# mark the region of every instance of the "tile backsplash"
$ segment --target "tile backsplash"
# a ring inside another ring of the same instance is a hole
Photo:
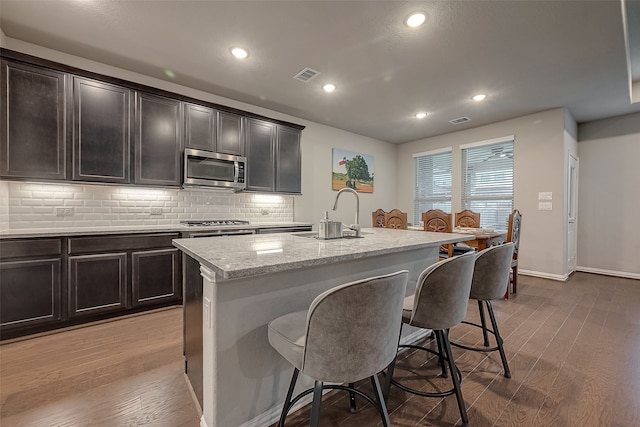
[[[0,185],[0,229],[23,229],[27,228],[138,225],[163,225],[176,224],[183,220],[200,219],[237,219],[248,220],[252,223],[293,222],[293,196],[245,193],[237,193],[222,189],[164,189],[97,185],[28,183],[2,181]]]

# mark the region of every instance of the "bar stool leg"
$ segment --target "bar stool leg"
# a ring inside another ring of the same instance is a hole
[[[383,427],[390,427],[391,425],[388,413],[380,384],[377,375],[371,377],[372,386],[375,393],[375,397],[381,417],[383,425]]]
[[[446,357],[448,361],[450,371],[452,372],[452,380],[459,409],[462,421],[464,426],[468,426],[469,421],[464,400],[462,394],[460,381],[458,377],[455,373],[457,372],[448,336],[448,331],[440,330],[435,333],[440,335],[444,344]]]
[[[444,353],[444,347],[443,343],[439,334],[436,334],[436,340],[438,351],[439,364],[440,364],[442,370],[442,374],[441,374],[443,378],[447,378],[448,376],[446,368],[445,357],[442,356],[446,353]]]
[[[484,341],[484,346],[487,347],[490,345],[489,340],[486,321],[484,309],[482,300],[477,300],[478,303],[480,318],[482,329]]]
[[[511,378],[511,375],[507,360],[503,346],[503,340],[499,332],[497,322],[493,311],[491,301],[486,301],[487,306],[494,333],[496,338],[498,348],[503,365],[504,371],[504,376],[507,378]]]
[[[281,415],[278,425],[278,427],[284,427],[284,423],[288,412],[290,408],[289,408],[291,400],[297,379],[299,374],[299,370],[295,367],[294,370],[288,391],[286,396]]]
[[[357,403],[355,399],[355,395],[356,394],[349,390],[350,413],[357,413]],[[349,388],[354,388],[354,383],[349,383]]]
[[[311,412],[311,416],[310,427],[318,427],[319,423],[321,404],[322,399],[323,381],[315,381],[314,385],[313,394],[313,399]]]

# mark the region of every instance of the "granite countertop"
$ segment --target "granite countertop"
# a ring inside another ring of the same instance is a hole
[[[428,247],[468,240],[468,235],[449,233],[423,232],[377,228],[362,229],[363,238],[349,238],[329,240],[322,240],[312,237],[316,233],[310,232],[283,234],[245,235],[220,238],[215,237],[192,239],[173,239],[174,245],[198,261],[203,265],[225,278],[232,279],[327,264],[331,263]]]
[[[99,235],[118,234],[172,232],[221,230],[228,229],[236,229],[240,228],[245,229],[274,228],[292,226],[310,226],[313,224],[301,222],[288,222],[286,223],[257,223],[245,225],[213,226],[207,226],[189,227],[181,224],[159,225],[136,225],[81,227],[60,227],[44,228],[22,229],[10,229],[0,230],[0,239],[23,238],[48,237],[76,236],[83,235]]]

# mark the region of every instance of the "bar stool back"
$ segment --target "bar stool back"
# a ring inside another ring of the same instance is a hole
[[[482,328],[484,343],[484,347],[475,347],[453,342],[450,344],[467,350],[484,352],[499,351],[504,370],[504,376],[510,379],[511,375],[503,345],[503,340],[500,334],[493,310],[491,300],[503,298],[508,285],[514,246],[512,242],[501,245],[490,247],[478,253],[476,257],[472,283],[470,294],[470,298],[477,300],[480,314],[480,324],[464,321],[462,323]],[[488,328],[485,316],[485,305],[489,315],[490,321],[493,329]],[[493,335],[497,345],[490,348],[489,334]]]
[[[279,424],[282,427],[289,409],[302,397],[313,392],[313,399],[311,415],[311,427],[318,426],[323,389],[341,389],[357,394],[372,404],[379,411],[384,426],[390,425],[385,403],[376,374],[385,368],[396,356],[398,335],[401,329],[402,309],[409,271],[404,270],[390,274],[357,281],[335,287],[316,297],[307,311],[292,313],[277,318],[269,323],[268,336],[270,345],[294,366],[294,372],[284,404]],[[324,385],[323,382],[344,383],[353,383],[368,376],[371,380],[376,395],[373,399],[355,388],[342,385]],[[304,391],[292,399],[297,377],[300,372],[314,379],[314,387]]]
[[[402,345],[398,347],[408,347],[437,354],[443,369],[443,377],[446,372],[444,362],[448,363],[453,385],[452,389],[440,392],[426,392],[413,389],[393,380],[396,359],[390,364],[386,373],[384,394],[387,398],[392,384],[408,392],[425,397],[442,397],[455,394],[463,424],[469,423],[461,388],[461,375],[455,364],[448,337],[448,330],[462,321],[466,314],[474,266],[475,256],[473,251],[453,258],[448,258],[429,267],[423,271],[418,279],[415,294],[405,299],[403,314],[403,323],[416,327],[433,330],[438,346],[438,353],[425,347],[414,345]]]

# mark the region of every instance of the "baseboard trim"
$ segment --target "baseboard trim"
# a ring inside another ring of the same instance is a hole
[[[576,269],[577,271],[597,274],[617,277],[635,279],[640,280],[640,274],[636,273],[625,272],[610,270],[578,266]]]
[[[518,269],[518,274],[521,275],[536,277],[554,280],[559,281],[566,281],[570,275],[568,273],[563,275],[554,274],[543,272],[527,270]]]
[[[282,409],[282,405],[280,404],[271,408],[267,411],[248,421],[240,425],[239,427],[267,427],[272,425],[278,421],[280,417]],[[400,344],[415,344],[431,333],[431,330],[418,330],[401,339]],[[292,413],[311,403],[313,395],[309,394],[296,403],[288,413]],[[206,423],[203,416],[200,422],[200,427],[207,427]],[[332,390],[325,390],[324,393],[331,391]]]

